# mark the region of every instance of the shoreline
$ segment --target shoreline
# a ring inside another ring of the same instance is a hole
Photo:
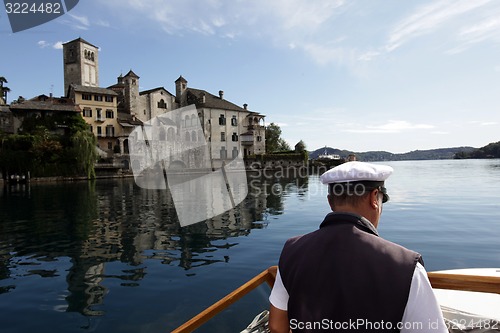
[[[82,176],[78,176],[66,177],[62,176],[48,177],[35,177],[31,178],[27,181],[23,182],[19,182],[11,184],[7,181],[2,178],[0,180],[0,184],[7,185],[23,185],[35,183],[37,184],[44,183],[72,182],[83,181],[87,181],[101,179],[113,179],[128,178],[132,178],[135,176],[132,174],[121,174],[119,175],[101,175],[97,176],[93,179],[89,179],[88,177]]]

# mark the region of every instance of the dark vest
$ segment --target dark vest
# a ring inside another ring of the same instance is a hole
[[[293,332],[326,331],[371,332],[399,332],[397,325],[402,319],[408,298],[413,272],[418,261],[422,262],[420,254],[378,237],[377,231],[369,221],[358,215],[346,213],[329,213],[318,230],[308,234],[290,239],[286,242],[279,261],[279,268],[283,283],[289,294],[288,315]]]

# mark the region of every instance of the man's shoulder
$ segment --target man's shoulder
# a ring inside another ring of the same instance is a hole
[[[413,250],[407,248],[402,245],[393,242],[389,240],[385,239],[381,237],[375,237],[377,238],[373,241],[379,244],[376,246],[380,249],[379,253],[385,254],[385,255],[393,257],[395,259],[406,257],[408,259],[414,260],[416,262],[420,260],[421,254]]]

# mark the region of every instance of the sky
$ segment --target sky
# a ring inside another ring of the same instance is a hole
[[[82,0],[72,10],[54,20],[27,30],[13,33],[4,9],[0,6],[0,75],[8,80],[9,102],[21,96],[29,98],[42,94],[64,95],[62,44],[80,37],[99,47],[99,81],[101,88],[115,84],[118,76],[132,69],[140,78],[140,90],[162,87],[175,94],[175,81],[181,74],[188,82],[188,87],[205,90],[215,95],[222,89],[226,99],[238,105],[248,104],[248,109],[266,115],[266,124],[275,123],[281,127],[283,137],[292,147],[301,139],[310,151],[326,146],[358,152],[378,150],[400,153],[417,150],[465,146],[481,147],[500,140],[500,0],[436,0],[430,1],[368,0]]]

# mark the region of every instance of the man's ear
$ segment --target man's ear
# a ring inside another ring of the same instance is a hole
[[[380,203],[378,197],[379,191],[378,189],[374,189],[374,190],[370,192],[370,197],[369,195],[370,200],[370,204],[373,209],[375,209],[379,208]]]

